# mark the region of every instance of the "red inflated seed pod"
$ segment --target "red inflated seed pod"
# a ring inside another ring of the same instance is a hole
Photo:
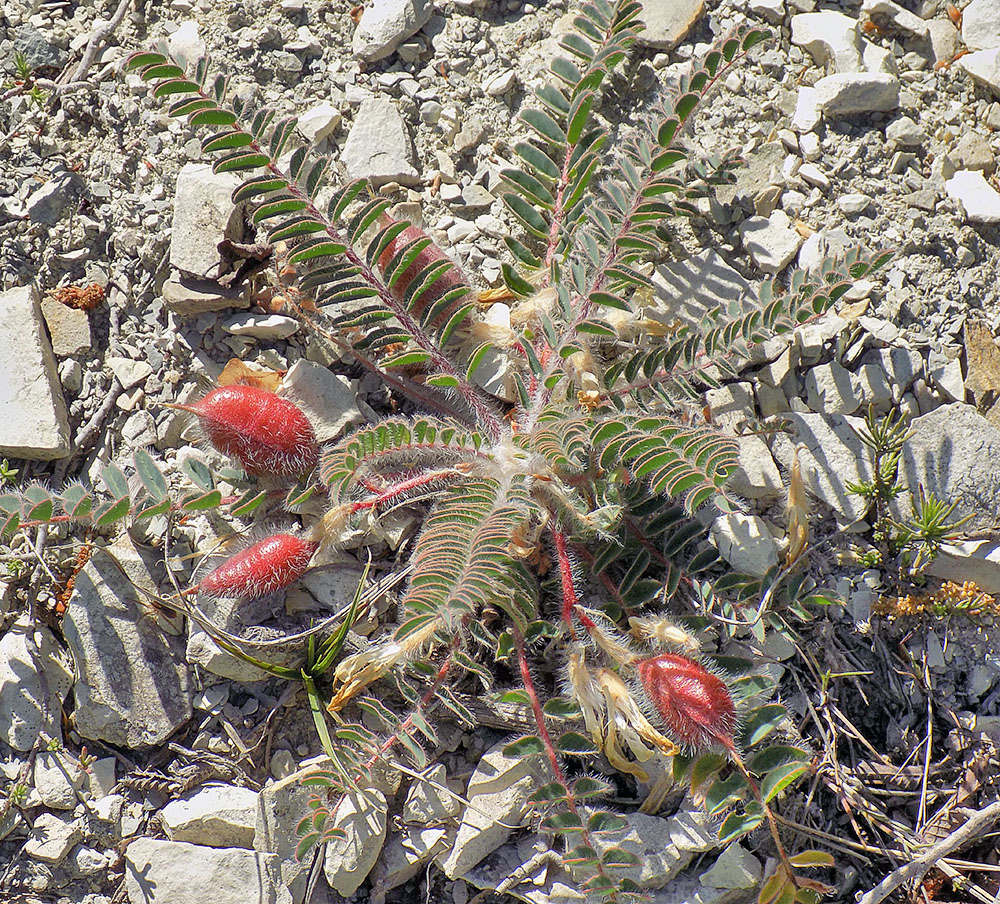
[[[458,287],[469,288],[460,271],[452,262],[452,266],[437,278],[412,307],[415,316],[422,317],[425,311],[446,293]],[[404,300],[407,289],[419,273],[435,262],[450,260],[438,246],[431,241],[405,269],[392,288],[393,294]],[[410,225],[394,238],[379,256],[377,263],[383,274],[395,255],[412,242],[429,238],[421,229]],[[443,325],[462,301],[461,296],[448,305],[445,311],[435,314],[434,326]],[[384,228],[395,222],[386,213],[380,217],[380,225]]]
[[[641,684],[654,708],[663,721],[666,731],[676,742],[694,750],[705,750],[720,746],[731,752],[735,750],[734,734],[738,720],[734,703],[729,689],[724,680],[697,662],[684,656],[668,653],[635,662]]]
[[[193,589],[204,594],[243,599],[255,599],[285,588],[301,577],[307,569],[318,544],[301,536],[287,533],[278,533],[266,538],[231,556],[202,579]]]
[[[286,478],[299,476],[315,467],[318,459],[318,447],[313,427],[303,412],[291,402],[269,391],[253,386],[236,384],[214,389],[198,402],[191,404],[176,404],[168,406],[195,413],[212,446],[236,460],[250,475]]]

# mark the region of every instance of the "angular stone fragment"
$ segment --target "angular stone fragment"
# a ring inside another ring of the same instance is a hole
[[[195,316],[202,313],[232,308],[247,308],[250,302],[239,288],[228,288],[213,280],[199,279],[176,273],[164,283],[161,292],[166,308],[182,316]]]
[[[276,870],[280,876],[281,885],[288,889],[295,904],[300,904],[304,895],[308,874],[308,866],[295,858],[297,840],[296,827],[308,808],[308,802],[315,790],[301,783],[303,778],[316,771],[316,767],[308,767],[294,772],[286,777],[264,787],[259,794],[253,845],[256,851],[275,855]]]
[[[49,296],[42,298],[41,307],[52,343],[54,354],[58,357],[72,356],[90,350],[93,342],[91,332],[88,311],[73,309]]]
[[[647,28],[639,33],[638,41],[641,45],[659,50],[671,50],[682,41],[703,13],[705,0],[669,0],[669,2],[645,3],[641,17]]]
[[[376,187],[391,181],[414,185],[420,178],[415,166],[411,140],[401,116],[392,101],[384,96],[367,98],[360,106],[341,154],[341,160],[350,178],[368,178]]]
[[[48,629],[34,624],[28,616],[24,614],[0,638],[0,739],[18,751],[29,751],[42,733],[61,741],[61,711],[63,699],[72,685],[73,674],[64,654]]]
[[[60,862],[66,857],[70,850],[83,836],[82,828],[78,820],[64,819],[50,813],[41,813],[33,823],[31,835],[24,848],[24,853],[28,856],[47,863],[55,864]]]
[[[740,227],[739,231],[745,248],[759,268],[767,273],[774,274],[780,272],[792,261],[804,239],[791,225],[790,218],[783,210],[775,210],[768,218],[760,217],[749,217]]]
[[[231,198],[233,191],[242,183],[237,175],[230,173],[213,173],[211,164],[188,163],[180,171],[177,176],[170,249],[170,264],[185,274],[198,278],[214,278],[220,275],[220,256],[217,246],[223,240],[241,241],[243,237],[243,204],[234,204]]]
[[[778,551],[775,541],[761,517],[735,512],[721,515],[713,522],[710,531],[711,538],[723,559],[727,561],[735,571],[760,577],[778,561]]]
[[[861,11],[877,21],[886,20],[898,30],[918,38],[927,38],[929,34],[927,24],[918,16],[891,0],[864,0]]]
[[[363,423],[365,419],[357,403],[357,394],[349,380],[312,361],[300,359],[289,370],[283,379],[278,394],[290,400],[300,407],[312,423],[318,442],[323,443],[339,438],[350,427]]]
[[[332,825],[345,832],[347,837],[334,839],[327,843],[324,870],[328,882],[333,889],[345,897],[354,894],[371,871],[381,852],[386,833],[387,810],[385,796],[378,789],[368,788],[347,795],[339,807]]]
[[[43,326],[38,296],[32,287],[17,287],[0,293],[0,379],[0,456],[47,460],[65,457],[70,451],[70,431],[65,403],[58,377],[57,363]]]
[[[208,847],[181,842],[158,840],[143,837],[132,841],[127,847],[125,857],[125,877],[130,904],[291,904],[292,897],[276,875],[276,856],[241,849]]]
[[[899,107],[899,80],[893,75],[877,73],[837,73],[820,79],[815,85],[816,97],[820,108],[826,117],[835,117],[891,111]]]
[[[827,71],[856,73],[863,71],[862,44],[857,19],[834,11],[822,11],[794,15],[791,19],[791,43],[807,50],[819,66],[829,67]]]
[[[252,848],[255,828],[258,794],[250,789],[228,785],[208,785],[191,794],[167,804],[160,813],[160,819],[169,838],[174,841],[184,841],[212,847],[231,847]]]
[[[127,748],[141,748],[160,744],[192,715],[190,679],[180,640],[163,632],[152,617],[140,617],[145,613],[133,583],[154,594],[158,590],[142,557],[129,540],[123,538],[106,551],[96,552],[78,576],[62,626],[79,675],[75,688],[77,729],[83,737],[99,739]]]
[[[1000,48],[1000,0],[973,0],[963,9],[962,22],[962,39],[971,50],[983,50]]]
[[[999,47],[968,54],[962,57],[957,61],[957,65],[964,69],[974,80],[990,89],[996,97],[1000,98],[1000,47]]]
[[[529,758],[514,758],[506,756],[503,751],[506,741],[496,745],[484,754],[470,780],[465,797],[476,806],[466,808],[453,845],[439,861],[441,867],[449,878],[460,877],[510,837],[511,826],[519,825],[525,813],[528,796],[542,782]]]
[[[339,110],[328,102],[323,102],[309,109],[298,118],[296,127],[306,140],[313,144],[317,144],[321,142],[334,132],[340,124],[342,116]],[[370,6],[366,11],[370,11]]]
[[[371,62],[386,58],[405,40],[415,34],[427,23],[433,11],[433,3],[429,0],[375,0],[365,8],[353,37],[353,50],[355,55]]]
[[[446,790],[447,786],[447,774],[444,764],[438,764],[424,772],[424,781],[415,777],[408,792],[402,815],[403,822],[410,825],[425,826],[434,825],[450,819],[460,813],[461,803],[457,797]]]
[[[988,183],[981,171],[960,170],[945,182],[945,188],[949,196],[960,202],[969,221],[987,224],[1000,223],[1000,194]]]
[[[1000,471],[996,464],[1000,459],[1000,431],[973,407],[963,403],[951,403],[911,421],[913,434],[904,448],[900,466],[900,479],[911,489],[922,485],[927,495],[932,493],[940,500],[959,503],[952,516],[957,520],[969,514],[971,518],[964,531],[992,530],[996,523],[996,515],[1000,508]],[[911,502],[906,495],[895,501],[899,515],[906,517]]]
[[[836,511],[841,522],[850,523],[861,517],[867,508],[865,500],[847,490],[847,484],[870,479],[872,471],[872,455],[854,431],[864,423],[861,418],[840,415],[826,416],[822,414],[789,412],[782,417],[788,421],[788,431],[775,435],[773,447],[775,458],[785,469],[791,466],[796,446],[803,445],[800,455],[801,472],[806,489],[811,497],[821,500]]]

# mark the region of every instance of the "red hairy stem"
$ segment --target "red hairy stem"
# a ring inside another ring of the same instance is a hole
[[[301,577],[308,568],[311,559],[319,544],[301,536],[287,533],[278,533],[256,543],[229,558],[202,579],[189,593],[198,592],[226,597],[254,599],[285,588]]]
[[[576,639],[576,631],[573,618],[574,612],[579,603],[574,580],[572,564],[568,553],[566,536],[562,531],[552,530],[556,552],[562,591],[562,618],[570,632],[571,638]]]
[[[250,474],[258,476],[297,477],[311,470],[317,464],[319,451],[313,427],[303,412],[290,401],[264,389],[247,385],[235,384],[214,389],[198,402],[186,405],[176,404],[167,406],[195,413],[214,448],[233,458]]]
[[[557,753],[547,729],[544,713],[533,682],[527,658],[523,634],[515,622],[512,628],[522,680],[528,696],[537,728],[555,777],[567,791],[567,802],[572,810],[576,810],[569,786],[560,764]]]
[[[684,656],[666,653],[642,660],[635,664],[642,685],[673,740],[699,752],[719,745],[732,755],[736,754],[734,734],[738,720],[734,703],[728,687],[724,680],[697,662]]]
[[[376,507],[383,504],[400,498],[410,491],[454,475],[454,470],[442,469],[435,471],[431,471],[408,479],[394,485],[388,489],[377,493],[375,497],[371,499],[354,503],[351,508],[352,513]]]

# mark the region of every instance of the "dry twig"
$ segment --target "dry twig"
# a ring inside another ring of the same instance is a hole
[[[970,816],[967,821],[941,841],[927,849],[923,854],[889,874],[876,886],[858,898],[858,904],[878,904],[899,887],[912,880],[920,880],[935,863],[978,836],[983,829],[1000,821],[1000,800],[978,811],[962,810]]]

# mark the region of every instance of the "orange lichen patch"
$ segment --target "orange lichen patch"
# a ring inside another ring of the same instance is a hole
[[[885,595],[872,606],[873,614],[894,618],[928,615],[942,616],[959,613],[972,616],[991,614],[1000,614],[1000,608],[995,597],[985,592],[974,581],[966,581],[960,584],[952,581],[945,581],[939,589],[921,594],[910,594],[893,596]]]
[[[101,285],[95,283],[85,287],[71,285],[54,289],[50,294],[57,301],[67,306],[78,310],[89,311],[94,309],[105,297],[105,291]]]

